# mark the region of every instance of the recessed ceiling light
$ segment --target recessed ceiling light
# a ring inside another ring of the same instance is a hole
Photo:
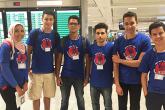
[[[41,0],[43,1],[38,0],[37,2],[37,6],[61,6],[62,4],[62,0],[54,1],[50,0],[46,1],[48,0]]]
[[[137,8],[128,8],[128,10],[137,10]]]

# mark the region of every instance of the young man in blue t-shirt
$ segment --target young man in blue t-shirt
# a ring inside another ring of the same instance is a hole
[[[66,38],[61,39],[61,46],[58,50],[59,53],[57,57],[56,71],[57,85],[60,86],[62,99],[61,102],[61,109],[59,110],[68,110],[69,98],[72,85],[73,87],[76,95],[78,107],[78,110],[85,110],[84,97],[83,99],[84,90],[83,90],[85,85],[87,85],[88,81],[89,73],[89,61],[87,55],[88,57],[89,42],[82,37],[78,32],[80,28],[80,21],[78,16],[73,15],[68,18],[68,27],[70,32],[68,36],[66,36]],[[62,58],[63,54],[64,56],[64,62],[61,74],[60,76],[60,70]],[[84,57],[86,60],[86,66],[84,63]],[[85,67],[87,71],[83,72]]]
[[[92,105],[93,110],[98,110],[100,109],[100,105],[99,101],[100,97],[100,93],[103,96],[105,109],[108,110],[112,110],[112,103],[111,96],[112,92],[113,76],[113,66],[112,57],[113,47],[113,43],[107,41],[107,39],[108,33],[107,35],[108,26],[104,23],[100,23],[96,25],[94,29],[95,34],[95,38],[96,42],[92,45],[90,46],[89,55],[89,56],[91,60],[91,64],[90,85],[90,93],[91,97]]]
[[[28,49],[29,63],[29,75],[31,78],[31,86],[29,90],[29,97],[32,101],[33,99],[33,109],[35,110],[39,110],[40,108],[40,100],[43,90],[44,102],[45,110],[50,110],[50,98],[54,97],[55,95],[55,86],[56,88],[55,80],[54,67],[53,63],[54,61],[53,56],[55,52],[55,48],[59,45],[57,45],[60,38],[57,32],[56,34],[52,28],[53,24],[55,20],[54,12],[52,11],[44,11],[42,17],[42,21],[43,25],[41,28],[32,30],[29,35],[29,37],[27,40]],[[32,52],[32,60],[31,71],[30,68],[30,56]]]
[[[154,48],[149,50],[144,56],[140,65],[139,69],[142,73],[141,79],[143,91],[146,98],[146,102],[147,110],[161,110],[162,105],[163,106],[165,110],[165,24],[161,22],[153,22],[149,27],[149,32],[152,40],[155,45],[155,47]],[[149,78],[148,80],[148,76],[149,74]]]
[[[141,88],[141,84],[140,77],[141,75],[139,71],[138,72],[138,68],[143,56],[148,49],[151,48],[150,39],[145,35],[141,33],[137,32],[137,26],[138,22],[137,21],[137,17],[136,13],[132,12],[128,12],[123,15],[123,22],[125,30],[124,35],[121,36],[115,41],[114,46],[114,53],[113,57],[114,67],[114,74],[116,89],[118,95],[119,109],[120,110],[127,110],[127,105],[128,93],[129,91],[130,99],[130,110],[140,110],[140,104]]]

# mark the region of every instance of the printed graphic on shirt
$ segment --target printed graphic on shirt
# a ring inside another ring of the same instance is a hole
[[[69,46],[68,53],[67,51],[68,56],[74,60],[80,59],[79,58],[79,54],[78,47],[75,45],[71,45],[73,46]]]
[[[127,61],[128,60],[132,60],[136,57],[137,53],[136,51],[136,47],[132,45],[129,45],[125,47],[125,51],[124,55]]]
[[[157,74],[164,75],[165,77],[165,61],[161,60],[163,61],[156,62],[155,65],[155,69],[154,70],[155,74]]]
[[[41,43],[41,47],[45,52],[49,52],[50,51],[52,47],[51,40],[47,38],[43,39]]]
[[[106,61],[105,55],[101,52],[95,54],[94,63],[97,65],[104,65]]]
[[[27,59],[27,56],[24,54],[20,54],[22,53],[18,52],[18,55],[16,59],[18,65],[18,69],[25,69],[26,67],[26,63],[25,63]]]

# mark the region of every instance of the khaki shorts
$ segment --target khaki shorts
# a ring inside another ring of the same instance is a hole
[[[34,74],[30,75],[31,82],[30,83],[29,90],[28,94],[30,99],[33,100],[37,100],[41,98],[42,93],[43,91],[43,96],[49,98],[51,98],[55,96],[56,85],[55,82],[55,75],[53,73],[49,73],[47,74]]]

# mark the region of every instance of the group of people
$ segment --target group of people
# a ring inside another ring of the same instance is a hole
[[[161,110],[162,105],[165,109],[165,85],[165,64],[165,24],[159,21],[152,23],[149,27],[150,38],[147,36],[137,31],[138,22],[136,13],[132,12],[128,12],[123,15],[123,21],[125,30],[124,34],[113,42],[107,42],[108,30],[108,26],[104,23],[99,23],[94,27],[95,37],[95,43],[90,45],[89,41],[86,38],[79,34],[80,24],[80,20],[78,16],[73,15],[68,18],[68,26],[69,32],[67,36],[60,39],[60,35],[51,28],[55,20],[55,16],[53,12],[49,11],[44,11],[42,17],[43,27],[31,31],[27,40],[27,47],[21,41],[24,36],[25,32],[23,25],[19,23],[12,25],[9,29],[9,38],[4,40],[0,47],[0,93],[6,104],[6,110],[21,110],[17,108],[15,92],[20,96],[24,95],[27,90],[29,98],[33,101],[33,110],[40,110],[40,99],[43,93],[44,110],[50,110],[50,104],[51,98],[55,96],[56,84],[60,87],[61,93],[61,110],[68,110],[69,99],[71,88],[73,85],[77,101],[78,110],[85,110],[84,91],[84,87],[90,82],[90,93],[92,106],[93,110],[100,110],[100,104],[99,100],[101,94],[103,97],[105,110],[112,110],[112,85],[115,83],[118,96],[119,110],[127,110],[127,106],[128,92],[130,96],[130,110],[140,110],[140,106],[141,88],[143,88],[144,95],[146,99],[146,104],[147,110]],[[150,37],[155,45],[154,49],[151,47]],[[61,66],[63,60],[63,67],[61,72]],[[28,88],[28,75],[30,79]],[[55,63],[55,69],[54,66],[54,61]]]

